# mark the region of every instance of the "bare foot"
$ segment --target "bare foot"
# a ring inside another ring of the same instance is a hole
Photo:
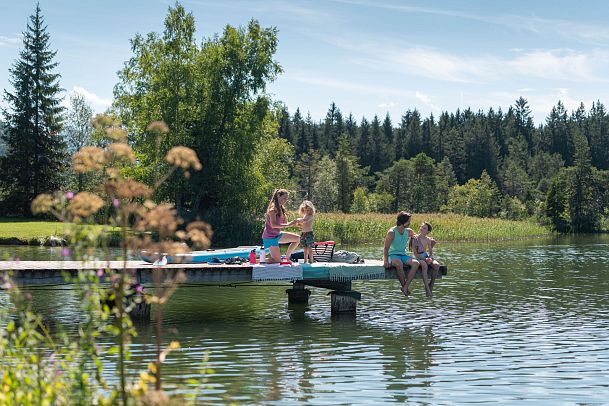
[[[407,297],[411,294],[411,291],[404,286],[404,287],[401,288],[402,293]]]

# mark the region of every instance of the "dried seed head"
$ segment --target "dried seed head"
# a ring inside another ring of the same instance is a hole
[[[111,143],[106,149],[105,153],[105,157],[107,161],[120,161],[128,163],[135,163],[135,158],[131,148],[128,144],[122,143]]]
[[[55,200],[52,195],[46,194],[40,194],[32,201],[31,205],[31,209],[33,214],[39,214],[46,213],[50,212],[53,208],[55,204]]]
[[[114,127],[114,126],[105,129],[106,137],[111,140],[118,142],[126,142],[127,138],[127,132],[123,129],[119,127]]]
[[[78,151],[73,155],[72,162],[73,170],[78,173],[84,173],[98,170],[102,169],[105,162],[104,157],[104,151],[100,148],[92,146],[87,146],[89,147],[84,147]]]
[[[202,166],[196,154],[192,149],[185,147],[181,146],[177,146],[172,148],[167,154],[165,159],[170,165],[181,168],[185,170],[192,168],[195,170],[201,170]]]
[[[164,121],[153,121],[147,126],[146,130],[150,132],[160,134],[164,134],[169,132],[169,129],[167,125]]]
[[[92,193],[88,192],[81,192],[76,195],[71,201],[68,207],[71,214],[75,217],[88,217],[96,213],[103,207],[104,203],[102,199],[98,196]]]
[[[152,190],[145,184],[129,179],[114,179],[107,181],[104,185],[104,190],[107,195],[124,199],[130,199],[142,197],[148,197],[152,194]]]

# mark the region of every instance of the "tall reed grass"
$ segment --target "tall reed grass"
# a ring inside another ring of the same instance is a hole
[[[494,241],[546,236],[553,234],[550,230],[531,221],[515,221],[492,218],[482,218],[472,217],[455,214],[433,213],[413,214],[410,227],[417,233],[421,222],[425,221],[431,224],[433,229],[430,235],[438,241]],[[362,214],[318,213],[315,218],[314,229],[316,240],[332,240],[345,244],[349,244],[382,241],[388,229],[395,225],[396,215],[375,213]]]

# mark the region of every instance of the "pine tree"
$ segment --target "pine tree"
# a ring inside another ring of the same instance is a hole
[[[348,141],[352,152],[355,153],[357,152],[358,139],[357,138],[357,123],[355,119],[351,113],[350,113],[344,123],[345,127],[345,132],[347,135]]]
[[[394,136],[393,132],[393,128],[391,120],[389,113],[387,113],[385,118],[383,122],[382,129],[384,138],[383,143],[383,159],[387,161],[387,166],[396,159],[395,148]]]
[[[609,169],[609,116],[608,116],[604,106],[599,100],[595,104],[594,102],[587,120],[587,130],[590,142],[589,141],[592,161],[593,166],[599,169]]]
[[[278,136],[294,144],[293,141],[292,131],[289,112],[287,106],[283,105],[280,110],[278,119],[279,123],[278,130]]]
[[[349,212],[353,201],[353,193],[358,182],[363,176],[362,169],[358,166],[357,157],[352,155],[346,132],[339,137],[339,145],[335,160],[336,166],[336,176],[338,197],[337,201],[338,209],[343,212]]]
[[[575,169],[571,184],[567,188],[566,193],[568,197],[569,205],[569,211],[572,231],[577,232],[592,232],[597,230],[601,214],[601,210],[598,203],[598,194],[596,193],[595,168],[592,167],[588,143],[585,137],[577,132],[575,136],[576,141],[574,159],[573,158]]]
[[[362,166],[370,166],[373,160],[370,148],[370,125],[367,119],[364,116],[360,124],[360,128],[358,140],[357,152],[357,156],[360,158]]]
[[[528,101],[521,96],[515,103],[514,111],[516,122],[516,132],[523,136],[527,143],[528,152],[532,152],[535,144],[536,144],[536,137],[535,128],[531,114],[531,111],[528,105]]]
[[[2,174],[0,185],[6,194],[4,209],[11,214],[30,215],[30,203],[34,197],[43,192],[49,192],[60,189],[67,156],[65,143],[58,135],[62,125],[62,112],[59,81],[60,75],[53,72],[59,63],[53,61],[57,52],[50,50],[50,37],[38,4],[35,12],[30,18],[23,36],[24,47],[10,71],[10,82],[14,90],[13,94],[5,90],[4,99],[9,107],[3,111],[7,127],[3,139],[6,145],[6,155],[0,159],[0,170]]]
[[[381,127],[381,123],[377,115],[375,115],[371,123],[370,139],[371,147],[371,160],[370,164],[372,173],[383,170],[389,166],[390,166],[391,162],[387,162],[384,158],[384,152],[386,144],[384,139],[384,135]]]
[[[321,150],[328,153],[332,156],[334,156],[338,148],[338,139],[343,130],[343,124],[342,115],[339,109],[333,101],[328,111],[324,122],[323,131],[323,141],[321,144]]]

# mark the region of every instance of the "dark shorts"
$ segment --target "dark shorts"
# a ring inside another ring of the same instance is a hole
[[[300,236],[300,246],[304,248],[312,248],[314,245],[314,235],[312,231],[308,231],[310,232],[302,232]]]

